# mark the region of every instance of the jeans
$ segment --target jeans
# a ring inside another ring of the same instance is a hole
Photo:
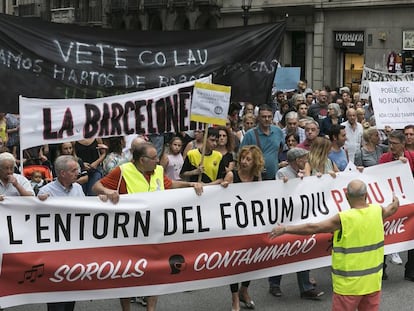
[[[314,289],[314,285],[309,281],[310,270],[304,270],[306,271],[297,272],[297,280],[300,292],[301,293]],[[268,278],[269,286],[272,287],[280,287],[281,279],[282,279],[282,275],[277,275],[279,276],[273,276]]]
[[[414,276],[414,249],[410,250],[408,250],[407,255],[407,261],[405,265],[405,277],[408,277],[413,278]]]
[[[75,302],[73,301],[69,302],[65,302],[49,303],[47,305],[47,311],[72,311],[74,310]]]
[[[99,180],[103,177],[102,169],[100,166],[96,169],[92,170],[89,172],[88,173],[88,181],[87,183],[82,185],[85,195],[90,196],[94,196],[96,195],[92,190],[93,185]]]

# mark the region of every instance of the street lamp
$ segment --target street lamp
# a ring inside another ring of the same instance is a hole
[[[246,26],[248,25],[249,13],[250,8],[251,10],[252,4],[252,0],[242,0],[242,5],[241,7],[243,11],[242,18],[243,18],[244,26]]]

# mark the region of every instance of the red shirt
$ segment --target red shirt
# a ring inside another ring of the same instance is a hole
[[[311,141],[310,143],[308,139],[305,139],[303,142],[297,145],[298,148],[301,148],[309,151],[311,147]]]
[[[128,194],[127,188],[126,187],[126,183],[124,179],[121,175],[121,170],[119,166],[110,171],[106,176],[104,176],[100,181],[104,187],[109,188],[107,189],[117,190],[118,189],[119,194]],[[167,189],[171,189],[172,185],[172,181],[165,175],[164,176],[164,188]],[[144,175],[147,181],[149,182],[150,180],[151,173],[149,173]],[[119,190],[118,188],[118,184],[119,186]]]
[[[404,150],[404,157],[407,158],[409,164],[412,172],[414,172],[414,152],[406,150]],[[394,157],[392,153],[391,152],[387,152],[382,155],[379,160],[379,164],[381,164],[390,162],[394,161]]]

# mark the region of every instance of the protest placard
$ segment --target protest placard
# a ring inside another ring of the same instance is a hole
[[[231,87],[214,84],[211,84],[199,82],[194,83],[190,120],[210,124],[225,125],[228,115],[231,91]]]
[[[299,80],[300,80],[300,72],[301,68],[299,67],[278,67],[276,71],[273,87],[274,88],[281,91],[293,90],[297,89]]]
[[[371,96],[376,124],[377,127],[382,129],[386,126],[390,126],[394,129],[403,129],[406,125],[414,123],[414,82],[408,81],[401,81],[397,82],[370,82],[369,85],[371,92]]]

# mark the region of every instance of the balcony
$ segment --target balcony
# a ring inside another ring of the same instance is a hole
[[[190,5],[192,1],[190,0],[171,0],[170,2],[169,0],[169,5],[176,7],[185,7]]]
[[[75,8],[71,7],[66,7],[68,8],[63,8],[51,9],[51,21],[57,23],[73,23],[76,21],[75,14]]]
[[[222,6],[222,0],[193,0],[195,5],[198,6]]]
[[[167,7],[167,5],[169,1],[167,0],[143,0],[144,6],[146,9],[163,8]],[[170,2],[174,2],[176,1],[172,1]]]
[[[99,3],[97,6],[89,7],[81,9],[77,9],[72,7],[51,9],[51,21],[58,23],[73,23],[94,25],[99,26],[97,25],[102,25],[103,19],[103,13],[101,4]]]
[[[112,11],[116,11],[132,9],[136,10],[140,7],[140,3],[144,1],[145,0],[112,0],[111,2],[111,6],[110,6]]]

